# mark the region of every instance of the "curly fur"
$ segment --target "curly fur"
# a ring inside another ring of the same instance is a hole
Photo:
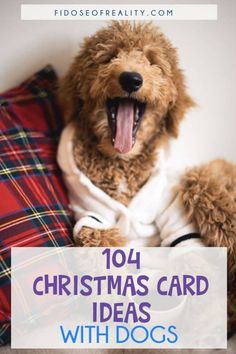
[[[103,229],[94,229],[87,227],[83,227],[80,233],[79,238],[76,238],[75,241],[76,245],[82,247],[120,247],[125,246],[126,240],[120,233],[120,232],[118,228]]]
[[[202,237],[208,246],[223,247],[227,247],[228,251],[228,290],[229,328],[236,331],[236,166],[223,160],[216,160],[209,163],[189,170],[183,178],[181,185],[183,200],[187,212],[190,218],[196,221]]]

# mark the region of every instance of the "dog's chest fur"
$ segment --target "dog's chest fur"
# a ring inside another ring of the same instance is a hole
[[[110,158],[101,154],[96,147],[96,143],[83,137],[77,133],[74,138],[74,158],[77,166],[94,184],[116,200],[117,200],[127,206],[131,200],[145,183],[150,176],[155,163],[155,154],[150,153],[148,148],[141,154],[129,160],[125,160],[120,158]]]

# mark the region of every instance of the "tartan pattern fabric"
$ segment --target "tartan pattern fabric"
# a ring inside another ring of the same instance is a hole
[[[62,122],[55,95],[57,80],[55,73],[51,66],[47,66],[21,85],[0,95],[0,344],[4,344],[10,340],[10,284],[11,262],[11,247],[38,247],[53,247],[72,246],[72,221],[71,214],[68,208],[68,201],[67,196],[56,161],[56,152],[58,139],[62,128]]]

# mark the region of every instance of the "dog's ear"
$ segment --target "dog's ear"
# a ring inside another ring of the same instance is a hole
[[[82,107],[83,103],[84,97],[88,97],[88,93],[90,88],[89,79],[94,77],[96,72],[94,63],[94,58],[97,53],[96,49],[99,44],[99,36],[92,36],[84,39],[83,43],[81,45],[78,55],[75,57],[73,62],[64,78],[60,82],[58,92],[59,100],[63,114],[66,123],[77,118]],[[85,78],[87,83],[89,84],[85,85]]]
[[[177,52],[175,48],[171,44],[163,35],[157,28],[154,31],[158,40],[158,45],[145,45],[144,50],[145,54],[151,64],[155,64],[159,66],[166,77],[170,80],[169,93],[169,107],[167,113],[165,117],[165,127],[168,134],[174,137],[178,137],[178,131],[179,125],[185,114],[187,110],[195,105],[195,103],[192,99],[187,93],[187,90],[185,84],[185,80],[183,72],[179,68]]]
[[[168,111],[166,117],[165,116],[166,130],[170,136],[177,137],[178,135],[179,125],[185,114],[188,109],[196,105],[193,99],[188,95],[185,83],[184,75],[180,69],[174,66],[172,73],[172,77],[173,83],[175,87],[176,92],[175,99],[170,103]]]
[[[81,99],[79,94],[80,78],[80,71],[77,70],[80,68],[75,68],[75,62],[71,67],[68,73],[61,79],[59,83],[58,92],[59,104],[62,112],[64,123],[66,124],[74,119],[79,116],[79,112],[82,107],[83,103]]]

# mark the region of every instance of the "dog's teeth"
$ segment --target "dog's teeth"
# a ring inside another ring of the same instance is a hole
[[[112,140],[113,144],[115,142],[115,138],[113,138]]]
[[[115,113],[112,113],[111,117],[113,118],[111,119],[115,119]]]

